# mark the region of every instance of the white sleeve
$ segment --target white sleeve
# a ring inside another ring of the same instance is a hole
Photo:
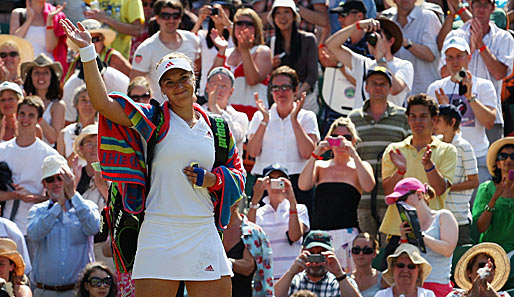
[[[436,60],[440,53],[438,48],[437,41],[437,36],[442,26],[438,18],[434,13],[430,12],[430,13],[423,15],[428,19],[426,25],[422,34],[421,44],[427,46],[436,58]]]
[[[132,69],[138,71],[146,73],[149,73],[151,69],[152,59],[151,49],[149,45],[152,43],[147,43],[143,42],[143,43],[139,45],[134,54],[134,56],[132,62]]]
[[[426,92],[427,94],[428,95],[432,97],[437,101],[438,101],[436,96],[435,92],[438,87],[437,85],[437,81],[433,81],[429,86]]]
[[[251,135],[255,134],[263,118],[263,116],[261,112],[259,111],[255,113],[251,121],[249,126],[248,135]]]
[[[409,91],[412,90],[413,79],[414,73],[413,66],[411,62],[406,60],[402,60],[402,62],[399,66],[394,74],[395,77],[402,80],[406,84]]]
[[[300,122],[301,126],[307,134],[313,134],[317,136],[318,140],[320,139],[320,134],[319,132],[317,119],[315,114],[311,111],[304,110],[303,109],[304,113],[301,118]]]
[[[304,232],[310,230],[309,218],[307,208],[304,204],[297,204],[297,208],[299,221],[307,227],[307,230],[304,230]]]
[[[496,51],[493,53],[497,60],[503,64],[508,67],[506,77],[511,76],[513,69],[514,57],[514,53],[511,48],[514,48],[514,38],[510,34],[506,32],[502,32],[503,36],[501,46],[497,47]],[[498,30],[505,31],[500,29]]]
[[[497,95],[496,90],[494,86],[490,80],[484,79],[479,81],[481,81],[481,83],[479,87],[477,84],[477,95],[478,99],[483,105],[495,108],[499,108],[497,106]]]

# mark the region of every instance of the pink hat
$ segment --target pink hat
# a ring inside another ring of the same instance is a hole
[[[410,191],[415,191],[420,190],[426,194],[427,190],[426,184],[424,184],[417,179],[412,177],[408,177],[410,178],[405,178],[399,181],[396,185],[393,192],[386,196],[385,200],[386,204],[390,205],[396,203],[397,199],[405,195]]]

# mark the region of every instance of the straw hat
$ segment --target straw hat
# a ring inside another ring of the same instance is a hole
[[[397,258],[403,253],[407,254],[412,262],[417,265],[421,265],[422,274],[417,283],[417,286],[421,286],[430,273],[432,269],[431,265],[421,255],[419,249],[415,246],[411,244],[402,244],[397,247],[394,254],[388,256],[387,259],[388,268],[383,272],[382,277],[391,287],[394,283],[394,277],[392,269],[392,265],[393,259]]]
[[[485,242],[476,245],[467,250],[457,263],[454,275],[455,281],[459,287],[466,290],[470,290],[472,286],[472,282],[468,278],[467,266],[474,257],[482,253],[485,253],[492,257],[494,262],[495,270],[494,278],[490,285],[497,291],[500,290],[507,281],[509,277],[510,269],[510,261],[504,249],[498,244],[490,242]]]
[[[101,34],[105,37],[103,42],[105,46],[109,46],[113,42],[116,37],[116,32],[111,29],[102,27],[102,24],[98,21],[94,19],[87,19],[81,22],[81,23],[88,32],[92,34],[96,33]],[[79,48],[68,38],[66,42],[69,48],[74,51],[78,53]]]
[[[486,161],[488,170],[491,175],[494,175],[494,171],[496,168],[496,161],[499,150],[506,144],[510,144],[514,145],[514,137],[505,137],[496,141],[492,144],[491,144],[487,153]]]
[[[40,53],[33,61],[25,62],[21,64],[21,76],[23,80],[25,80],[27,73],[34,67],[49,67],[53,70],[59,80],[62,76],[63,72],[62,66],[60,62],[55,62],[50,58],[43,53]]]
[[[24,276],[25,264],[21,255],[17,250],[17,246],[15,242],[12,240],[8,238],[0,238],[0,255],[9,259],[15,263],[15,266],[14,270],[17,276]]]
[[[80,149],[79,150],[79,146],[84,139],[86,137],[92,135],[97,135],[98,133],[98,128],[97,124],[92,124],[83,128],[80,134],[78,135],[73,143],[73,150],[80,158],[85,159],[85,158]]]
[[[25,62],[30,61],[34,58],[34,51],[32,46],[31,43],[24,39],[17,36],[6,34],[0,34],[0,44],[1,44],[7,41],[11,41],[15,43],[17,46],[19,51],[21,63]]]

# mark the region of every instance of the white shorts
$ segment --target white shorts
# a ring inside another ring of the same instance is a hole
[[[355,238],[359,233],[358,228],[344,228],[346,229],[330,230],[327,231],[331,236],[335,254],[340,263],[341,267],[345,269],[345,271],[353,271],[354,266],[351,254],[352,243]]]
[[[170,280],[199,281],[217,280],[226,275],[233,276],[223,245],[213,222],[206,224],[173,224],[151,221],[145,218],[139,234],[137,251],[132,275],[132,279],[142,279],[149,278]]]

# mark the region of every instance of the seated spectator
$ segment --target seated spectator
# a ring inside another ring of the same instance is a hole
[[[34,55],[34,51],[30,42],[22,38],[12,35],[2,34],[0,37],[0,81],[9,81],[20,85],[24,84],[20,74],[20,63],[33,60]]]
[[[16,112],[18,103],[23,99],[24,95],[22,90],[19,85],[13,82],[5,81],[0,84],[0,142],[7,141],[13,138],[17,135],[16,126]]]
[[[422,183],[415,178],[404,178],[396,184],[393,192],[386,197],[386,203],[393,204],[398,201],[403,201],[407,204],[415,208],[418,217],[426,252],[421,254],[432,266],[432,272],[423,279],[424,283],[423,288],[433,291],[437,297],[445,297],[452,289],[452,285],[450,281],[452,258],[458,239],[456,235],[458,231],[458,224],[451,212],[447,209],[433,210],[429,207],[429,200],[435,198],[435,191],[431,186]],[[400,226],[401,238],[400,243],[408,243],[407,234],[414,231],[409,227],[409,222],[403,221]]]
[[[268,237],[261,227],[249,221],[247,217],[243,214],[239,213],[239,207],[242,200],[238,203],[234,204],[231,208],[231,214],[230,221],[226,229],[223,233],[223,244],[228,258],[231,263],[234,274],[232,278],[232,296],[244,297],[259,296],[274,296],[273,285],[273,277],[272,254],[271,246]],[[252,279],[254,284],[252,289]]]
[[[134,102],[141,103],[149,103],[152,95],[149,82],[145,76],[137,76],[131,80],[128,86],[127,94]]]
[[[318,295],[308,290],[301,290],[296,292],[293,294],[289,296],[291,297],[318,297]]]
[[[325,230],[331,235],[335,253],[339,262],[345,270],[350,271],[351,257],[350,253],[352,242],[359,232],[359,224],[357,216],[357,208],[363,191],[371,191],[375,185],[372,167],[368,162],[362,161],[355,148],[355,144],[360,140],[353,124],[350,119],[341,117],[332,124],[325,139],[318,144],[299,177],[298,185],[301,190],[310,190],[316,185],[314,205],[314,209],[311,219],[311,227],[316,230]],[[332,157],[325,161],[321,155],[325,154],[328,150],[332,152]],[[334,195],[334,193],[345,193],[345,195]]]
[[[397,58],[393,55],[401,48],[403,41],[402,31],[399,26],[395,23],[387,19],[380,18],[378,19],[368,19],[359,21],[342,29],[330,37],[326,42],[327,47],[330,51],[345,68],[348,74],[356,80],[356,93],[360,94],[364,92],[364,83],[363,78],[369,69],[373,69],[376,65],[384,67],[392,73],[392,90],[388,100],[393,103],[399,106],[403,106],[406,98],[412,88],[413,74],[413,67],[411,62]],[[355,53],[351,49],[343,44],[356,30],[363,30],[366,32],[376,32],[377,41],[375,46],[369,46],[370,53],[374,56],[374,60]],[[363,94],[362,99],[357,101],[353,108],[360,108],[366,94]]]
[[[218,48],[218,52],[213,63],[212,67],[228,66],[235,76],[234,91],[230,102],[236,110],[246,113],[250,119],[258,109],[256,102],[253,100],[254,93],[258,93],[259,98],[266,98],[267,93],[268,77],[272,70],[272,61],[270,48],[264,44],[261,20],[255,11],[249,8],[242,8],[237,10],[234,19],[231,37],[236,47],[228,48],[228,42],[220,35],[220,32],[214,31],[211,34],[214,44]],[[263,104],[267,109],[268,105],[268,101],[264,100]]]
[[[454,276],[456,283],[460,289],[455,288],[447,297],[481,296],[491,296],[510,297],[509,293],[503,291],[499,291],[507,281],[509,277],[510,265],[510,261],[503,248],[495,243],[488,242],[478,244],[472,247],[463,254],[456,265]]]
[[[64,113],[65,115],[65,103],[62,99],[63,93],[63,89],[60,82],[63,72],[62,65],[58,62],[53,62],[49,57],[44,54],[40,54],[35,60],[28,62],[22,63],[21,68],[21,75],[24,82],[24,89],[27,95],[37,95],[44,101],[44,110],[43,119],[39,124],[43,131],[43,141],[54,147],[60,130],[64,128],[65,124]]]
[[[212,69],[207,77],[207,82],[205,90],[205,96],[208,101],[207,103],[203,104],[202,108],[214,113],[219,114],[226,120],[235,139],[238,150],[242,155],[243,149],[243,145],[246,139],[246,135],[248,131],[248,119],[247,115],[234,109],[229,103],[231,97],[234,91],[234,86],[235,78],[231,71],[223,67],[219,67]]]
[[[356,297],[361,296],[358,290],[357,285],[353,279],[349,277],[340,265],[334,253],[330,235],[326,232],[318,230],[309,232],[304,240],[302,249],[291,266],[275,285],[275,289],[276,297],[285,297],[301,290],[308,290],[322,297],[328,296],[339,297],[343,296],[348,297]]]
[[[479,186],[477,163],[472,145],[462,137],[460,130],[460,126],[462,118],[461,114],[455,105],[449,104],[439,105],[439,113],[434,126],[434,133],[441,134],[443,142],[450,143],[456,147],[457,151],[457,158],[456,167],[453,179],[454,184],[451,187],[447,197],[445,207],[452,212],[459,225],[459,235],[457,245],[471,244],[470,227],[471,218],[470,203],[473,190]]]
[[[282,0],[280,1],[273,1],[273,5],[268,16],[268,22],[274,26],[275,30],[275,36],[271,38],[270,42],[273,58],[273,69],[283,65],[287,65],[296,71],[300,82],[295,94],[297,99],[300,99],[303,92],[307,93],[304,105],[305,109],[310,110],[317,114],[319,109],[317,97],[318,93],[317,83],[318,79],[318,57],[316,36],[312,33],[306,32],[298,28],[301,18],[294,0]]]
[[[28,285],[28,278],[24,276],[25,264],[23,259],[17,249],[16,243],[10,239],[6,238],[0,238],[0,290],[10,295],[7,296],[26,297],[32,297],[32,292]]]
[[[276,281],[285,273],[301,249],[301,239],[303,234],[309,230],[309,219],[307,209],[305,205],[297,203],[288,172],[288,170],[279,164],[274,164],[265,168],[263,173],[264,177],[256,180],[248,214],[249,220],[260,226],[266,233],[273,244],[271,246],[273,253],[273,276]],[[265,206],[259,207],[262,198]],[[269,195],[263,198],[264,192],[266,190]]]
[[[314,191],[301,191],[298,187],[298,179],[302,170],[307,163],[320,137],[317,122],[316,115],[311,111],[303,110],[304,95],[299,101],[295,101],[295,95],[299,82],[298,78],[294,70],[287,66],[282,66],[274,70],[270,78],[271,85],[268,87],[274,103],[268,111],[265,101],[256,96],[255,101],[259,109],[251,121],[248,134],[247,150],[249,155],[256,158],[251,174],[260,175],[265,167],[279,160],[288,169],[296,198],[299,203],[306,205],[311,217],[313,206]]]
[[[382,278],[391,286],[388,288],[377,292],[376,297],[396,297],[405,296],[410,297],[414,296],[421,297],[435,297],[434,293],[430,290],[426,289],[422,287],[425,280],[431,272],[432,268],[429,262],[421,256],[421,254],[416,246],[405,243],[398,246],[398,247],[393,254],[387,257],[387,270],[383,271]]]
[[[9,34],[17,36],[30,42],[34,51],[34,56],[38,56],[42,54],[61,64],[65,74],[68,68],[67,57],[67,51],[66,38],[63,28],[59,25],[59,21],[66,18],[62,11],[66,5],[59,5],[55,7],[46,0],[40,1],[26,1],[26,7],[14,9],[11,13],[9,30]]]
[[[117,281],[114,273],[102,262],[93,262],[88,264],[87,264],[78,279],[77,283],[78,291],[75,296],[80,297],[114,297],[118,296],[118,290]]]
[[[369,233],[360,233],[353,241],[351,250],[353,262],[355,263],[355,266],[351,276],[357,284],[362,297],[374,297],[378,291],[388,286],[382,278],[382,272],[379,271],[372,267],[372,261],[377,256],[378,242],[371,237]]]
[[[52,295],[65,296],[74,296],[74,290],[79,272],[83,270],[86,265],[94,259],[92,242],[92,238],[100,229],[100,215],[94,202],[83,199],[79,193],[75,191],[73,176],[65,158],[60,155],[45,157],[42,169],[41,181],[46,190],[48,200],[33,206],[30,210],[27,231],[28,238],[35,244],[35,255],[33,261],[33,277],[37,288],[34,293],[35,297]]]
[[[105,62],[109,66],[118,70],[127,76],[130,74],[131,68],[130,62],[118,51],[110,46],[113,41],[116,37],[116,33],[111,29],[102,27],[102,25],[99,21],[92,19],[87,19],[81,22],[84,27],[91,35],[95,50],[101,61]],[[79,49],[75,44],[68,39],[67,42],[69,48],[77,53],[66,74],[63,80],[65,82],[76,70],[77,64],[81,63],[79,57]]]
[[[27,246],[25,238],[23,234],[16,224],[12,221],[6,218],[0,217],[0,238],[7,238],[15,242],[17,250],[22,257],[25,264],[25,274],[28,275],[32,270],[28,247]]]
[[[512,208],[514,204],[514,182],[510,177],[514,168],[514,137],[506,137],[494,142],[489,148],[487,155],[487,166],[493,179],[480,184],[478,189],[476,199],[473,205],[473,219],[476,223],[480,234],[479,242],[494,242],[500,245],[508,253],[514,250],[514,240],[513,236],[506,236],[506,234],[514,234],[514,221],[512,218]]]

